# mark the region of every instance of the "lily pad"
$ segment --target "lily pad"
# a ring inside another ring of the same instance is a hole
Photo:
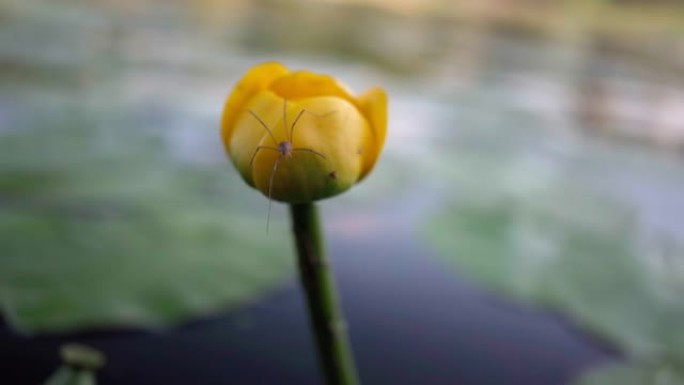
[[[111,109],[84,109],[68,103],[30,94],[17,105],[19,113],[33,108],[37,116],[21,119],[16,112],[7,118],[18,126],[1,136],[0,146],[0,303],[6,319],[16,329],[25,332],[67,331],[82,328],[165,326],[253,301],[279,286],[293,271],[291,246],[286,237],[286,223],[276,218],[272,219],[270,235],[266,233],[266,202],[242,183],[222,153],[217,126],[207,125],[196,127],[215,139],[215,147],[205,149],[221,155],[216,161],[202,163],[180,159],[170,149],[165,136]]]
[[[652,229],[640,219],[634,207],[625,199],[595,180],[606,179],[606,170],[623,168],[631,164],[650,168],[650,177],[672,173],[672,167],[645,160],[649,155],[631,153],[629,149],[598,150],[586,144],[564,149],[565,153],[558,154],[551,135],[515,127],[494,136],[485,126],[462,130],[455,145],[447,139],[442,141],[446,147],[434,152],[446,166],[437,170],[444,185],[444,206],[426,223],[424,235],[448,264],[504,296],[543,306],[565,315],[586,331],[622,350],[626,361],[623,366],[598,371],[578,380],[580,384],[661,384],[648,379],[658,377],[680,379],[684,368],[684,334],[681,322],[684,316],[684,249],[677,239]],[[633,375],[632,382],[621,381]]]
[[[645,364],[640,366],[613,366],[592,372],[576,382],[576,385],[676,385],[684,383],[684,374],[681,370],[665,365],[651,365]]]

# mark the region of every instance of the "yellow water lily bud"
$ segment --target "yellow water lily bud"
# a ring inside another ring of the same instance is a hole
[[[387,125],[387,95],[381,88],[372,88],[359,96],[355,96],[331,76],[304,71],[290,71],[280,63],[270,62],[258,65],[249,70],[237,84],[225,103],[222,119],[222,137],[227,152],[236,168],[247,183],[272,199],[289,203],[305,203],[330,197],[345,191],[368,175],[377,161],[385,140]]]

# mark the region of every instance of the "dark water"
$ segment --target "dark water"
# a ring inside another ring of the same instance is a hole
[[[619,358],[617,354],[581,332],[560,317],[506,301],[482,291],[444,266],[416,239],[415,228],[422,214],[431,208],[422,190],[421,195],[409,193],[396,203],[379,208],[380,214],[355,209],[342,212],[336,207],[323,211],[334,218],[329,229],[331,255],[340,288],[360,375],[364,384],[564,384],[584,370]],[[320,384],[302,296],[297,283],[293,281],[262,301],[213,318],[199,320],[177,328],[160,332],[130,331],[95,332],[67,335],[18,336],[4,325],[0,332],[0,358],[4,382],[10,384],[35,384],[46,378],[58,365],[57,351],[61,343],[76,341],[94,346],[107,354],[108,363],[99,376],[100,384]],[[362,236],[343,229],[364,229]],[[368,222],[366,218],[383,218],[381,223]]]

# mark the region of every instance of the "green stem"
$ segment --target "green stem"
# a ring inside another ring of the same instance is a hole
[[[308,304],[310,320],[314,330],[319,353],[319,358],[322,365],[328,385],[354,385],[358,383],[353,357],[347,337],[346,326],[338,301],[338,297],[333,277],[327,257],[316,205],[312,203],[291,205],[291,214],[297,249],[300,278],[304,288]]]

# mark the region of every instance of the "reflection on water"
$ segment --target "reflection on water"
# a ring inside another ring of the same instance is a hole
[[[0,6],[7,14],[0,26],[0,254],[0,298],[7,322],[30,331],[111,325],[170,325],[235,304],[240,307],[224,317],[157,335],[79,335],[113,355],[103,383],[156,381],[182,361],[208,372],[206,380],[314,383],[316,377],[299,293],[293,282],[282,288],[291,275],[286,235],[286,210],[274,206],[270,235],[264,234],[267,202],[242,184],[227,162],[218,137],[219,116],[227,90],[244,70],[258,61],[278,59],[291,66],[333,73],[358,91],[376,83],[387,87],[391,96],[390,130],[386,151],[373,175],[345,196],[323,203],[327,230],[362,375],[368,383],[502,383],[553,384],[570,380],[583,370],[616,357],[554,317],[502,302],[474,287],[477,279],[520,299],[541,300],[591,332],[599,332],[634,362],[663,359],[663,365],[678,366],[684,337],[676,331],[684,272],[679,244],[684,236],[684,167],[677,153],[684,147],[684,90],[679,59],[665,60],[668,47],[642,49],[613,37],[620,24],[603,23],[600,40],[573,23],[534,23],[576,14],[521,14],[510,4],[511,20],[493,16],[496,1],[437,16],[420,7],[389,14],[379,8],[328,3],[203,1],[190,8],[178,3],[99,2],[95,4],[11,1]],[[2,336],[17,358],[40,361],[48,373],[54,362],[48,355],[58,338],[22,339],[7,329]],[[643,297],[634,299],[609,291],[584,293],[576,288],[596,278],[611,280]],[[121,353],[131,345],[150,353],[147,367]],[[612,325],[620,317],[637,321]],[[21,379],[33,376],[25,364]],[[531,23],[512,24],[518,17]],[[298,25],[288,18],[299,14]]]

